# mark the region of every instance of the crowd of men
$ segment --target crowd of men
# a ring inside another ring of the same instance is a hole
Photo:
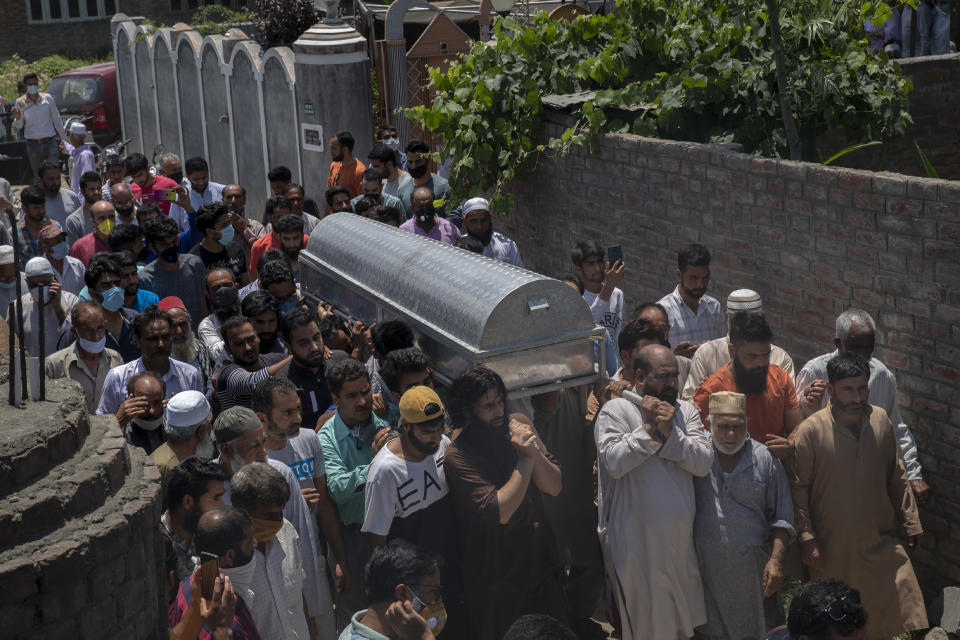
[[[161,521],[171,633],[180,638],[402,638],[607,637],[595,618],[604,616],[624,639],[888,637],[928,625],[909,555],[922,532],[916,505],[928,495],[912,434],[899,414],[895,377],[873,354],[877,326],[867,312],[853,308],[837,317],[833,349],[796,371],[790,355],[776,344],[758,293],[738,288],[722,303],[709,295],[711,251],[692,244],[678,252],[676,287],[657,302],[627,301],[619,286],[627,267],[592,240],[575,244],[567,283],[582,296],[610,346],[603,379],[589,388],[567,388],[513,401],[498,374],[485,367],[469,368],[444,389],[435,383],[431,359],[401,319],[364,326],[301,294],[298,255],[324,216],[346,211],[521,267],[517,244],[494,230],[487,200],[451,201],[446,179],[429,171],[428,146],[414,139],[401,154],[394,129],[384,127],[365,167],[348,132],[337,133],[324,201],[315,203],[284,166],[269,171],[272,194],[261,216],[247,210],[244,186],[212,183],[205,159],[164,155],[155,168],[140,154],[105,160],[103,174],[87,170],[67,189],[56,164],[41,160],[35,185],[22,188],[16,229],[1,227],[0,301],[16,336],[16,277],[21,274],[24,346],[32,357],[43,357],[46,376],[78,381],[91,413],[114,415],[130,445],[142,448],[160,469],[166,504]],[[788,630],[779,592],[787,576],[812,579],[793,599]],[[219,573],[206,594],[198,567],[202,559],[217,562]],[[14,265],[14,230],[22,266]]]

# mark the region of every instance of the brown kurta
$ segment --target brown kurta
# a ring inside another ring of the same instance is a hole
[[[500,640],[513,622],[526,613],[547,613],[567,623],[567,610],[560,582],[560,565],[554,535],[545,516],[540,492],[532,480],[522,503],[506,525],[500,525],[497,490],[506,483],[517,463],[517,454],[507,438],[506,431],[474,426],[465,429],[447,450],[444,462],[445,473],[456,510],[461,546],[465,601],[473,636],[479,640]]]
[[[874,406],[864,420],[859,439],[847,428],[836,424],[829,404],[800,424],[792,438],[796,448],[795,460],[797,477],[793,489],[797,532],[800,543],[816,538],[823,561],[823,571],[811,570],[811,578],[836,578],[859,590],[867,615],[867,638],[890,638],[900,632],[927,628],[928,624],[922,596],[909,558],[899,538],[901,524],[906,535],[922,534],[917,507],[898,453],[892,425],[884,411]]]

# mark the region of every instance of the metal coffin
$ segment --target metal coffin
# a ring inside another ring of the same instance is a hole
[[[554,389],[584,384],[597,379],[604,329],[595,326],[589,308],[575,290],[562,282],[353,214],[339,213],[323,218],[311,234],[306,249],[300,252],[301,291],[309,297],[329,302],[341,312],[368,324],[398,318],[410,323],[417,335],[419,344],[432,358],[435,373],[445,384],[470,367],[481,363],[501,374],[512,397],[520,397]]]

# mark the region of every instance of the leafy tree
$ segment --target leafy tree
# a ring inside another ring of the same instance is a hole
[[[584,16],[570,22],[552,21],[540,12],[528,27],[509,17],[495,23],[496,43],[478,43],[446,72],[430,71],[435,97],[433,104],[408,110],[408,115],[443,137],[456,198],[491,192],[500,207],[510,207],[510,197],[501,193],[504,184],[531,169],[540,153],[566,153],[574,144],[596,143],[601,132],[619,132],[703,142],[738,142],[750,153],[783,156],[787,151],[766,3],[744,0],[619,0],[617,16]],[[816,133],[842,126],[851,140],[867,140],[902,133],[911,120],[905,106],[910,84],[896,64],[869,50],[862,27],[865,14],[855,0],[779,0],[779,14],[789,98],[801,134],[805,157],[816,157]],[[538,144],[543,116],[542,95],[594,91],[595,95],[574,112],[578,122],[559,137]]]

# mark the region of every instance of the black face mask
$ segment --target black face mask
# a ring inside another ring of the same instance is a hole
[[[737,385],[742,392],[749,395],[761,394],[766,390],[767,386],[768,366],[757,367],[752,369],[745,368],[741,362],[736,358],[733,359],[734,375],[734,379]]]
[[[122,218],[128,218],[134,213],[134,209],[132,206],[128,208],[123,208],[115,207],[116,213]]]
[[[159,254],[159,257],[166,262],[171,264],[176,263],[179,257],[180,252],[178,246],[174,245],[174,246],[169,247]]]
[[[489,245],[492,238],[493,230],[492,224],[483,235],[476,235],[472,233],[468,234],[477,239],[485,246]]]
[[[182,171],[180,171],[169,176],[169,178],[175,182],[179,185],[181,184],[183,179],[184,175]]]
[[[433,221],[435,215],[435,211],[433,205],[428,205],[414,212],[417,224],[421,226]]]
[[[427,163],[422,165],[414,168],[408,168],[408,171],[412,178],[417,179],[422,178],[427,172]]]
[[[140,251],[137,256],[137,262],[146,262],[150,255],[150,251],[145,245]]]

